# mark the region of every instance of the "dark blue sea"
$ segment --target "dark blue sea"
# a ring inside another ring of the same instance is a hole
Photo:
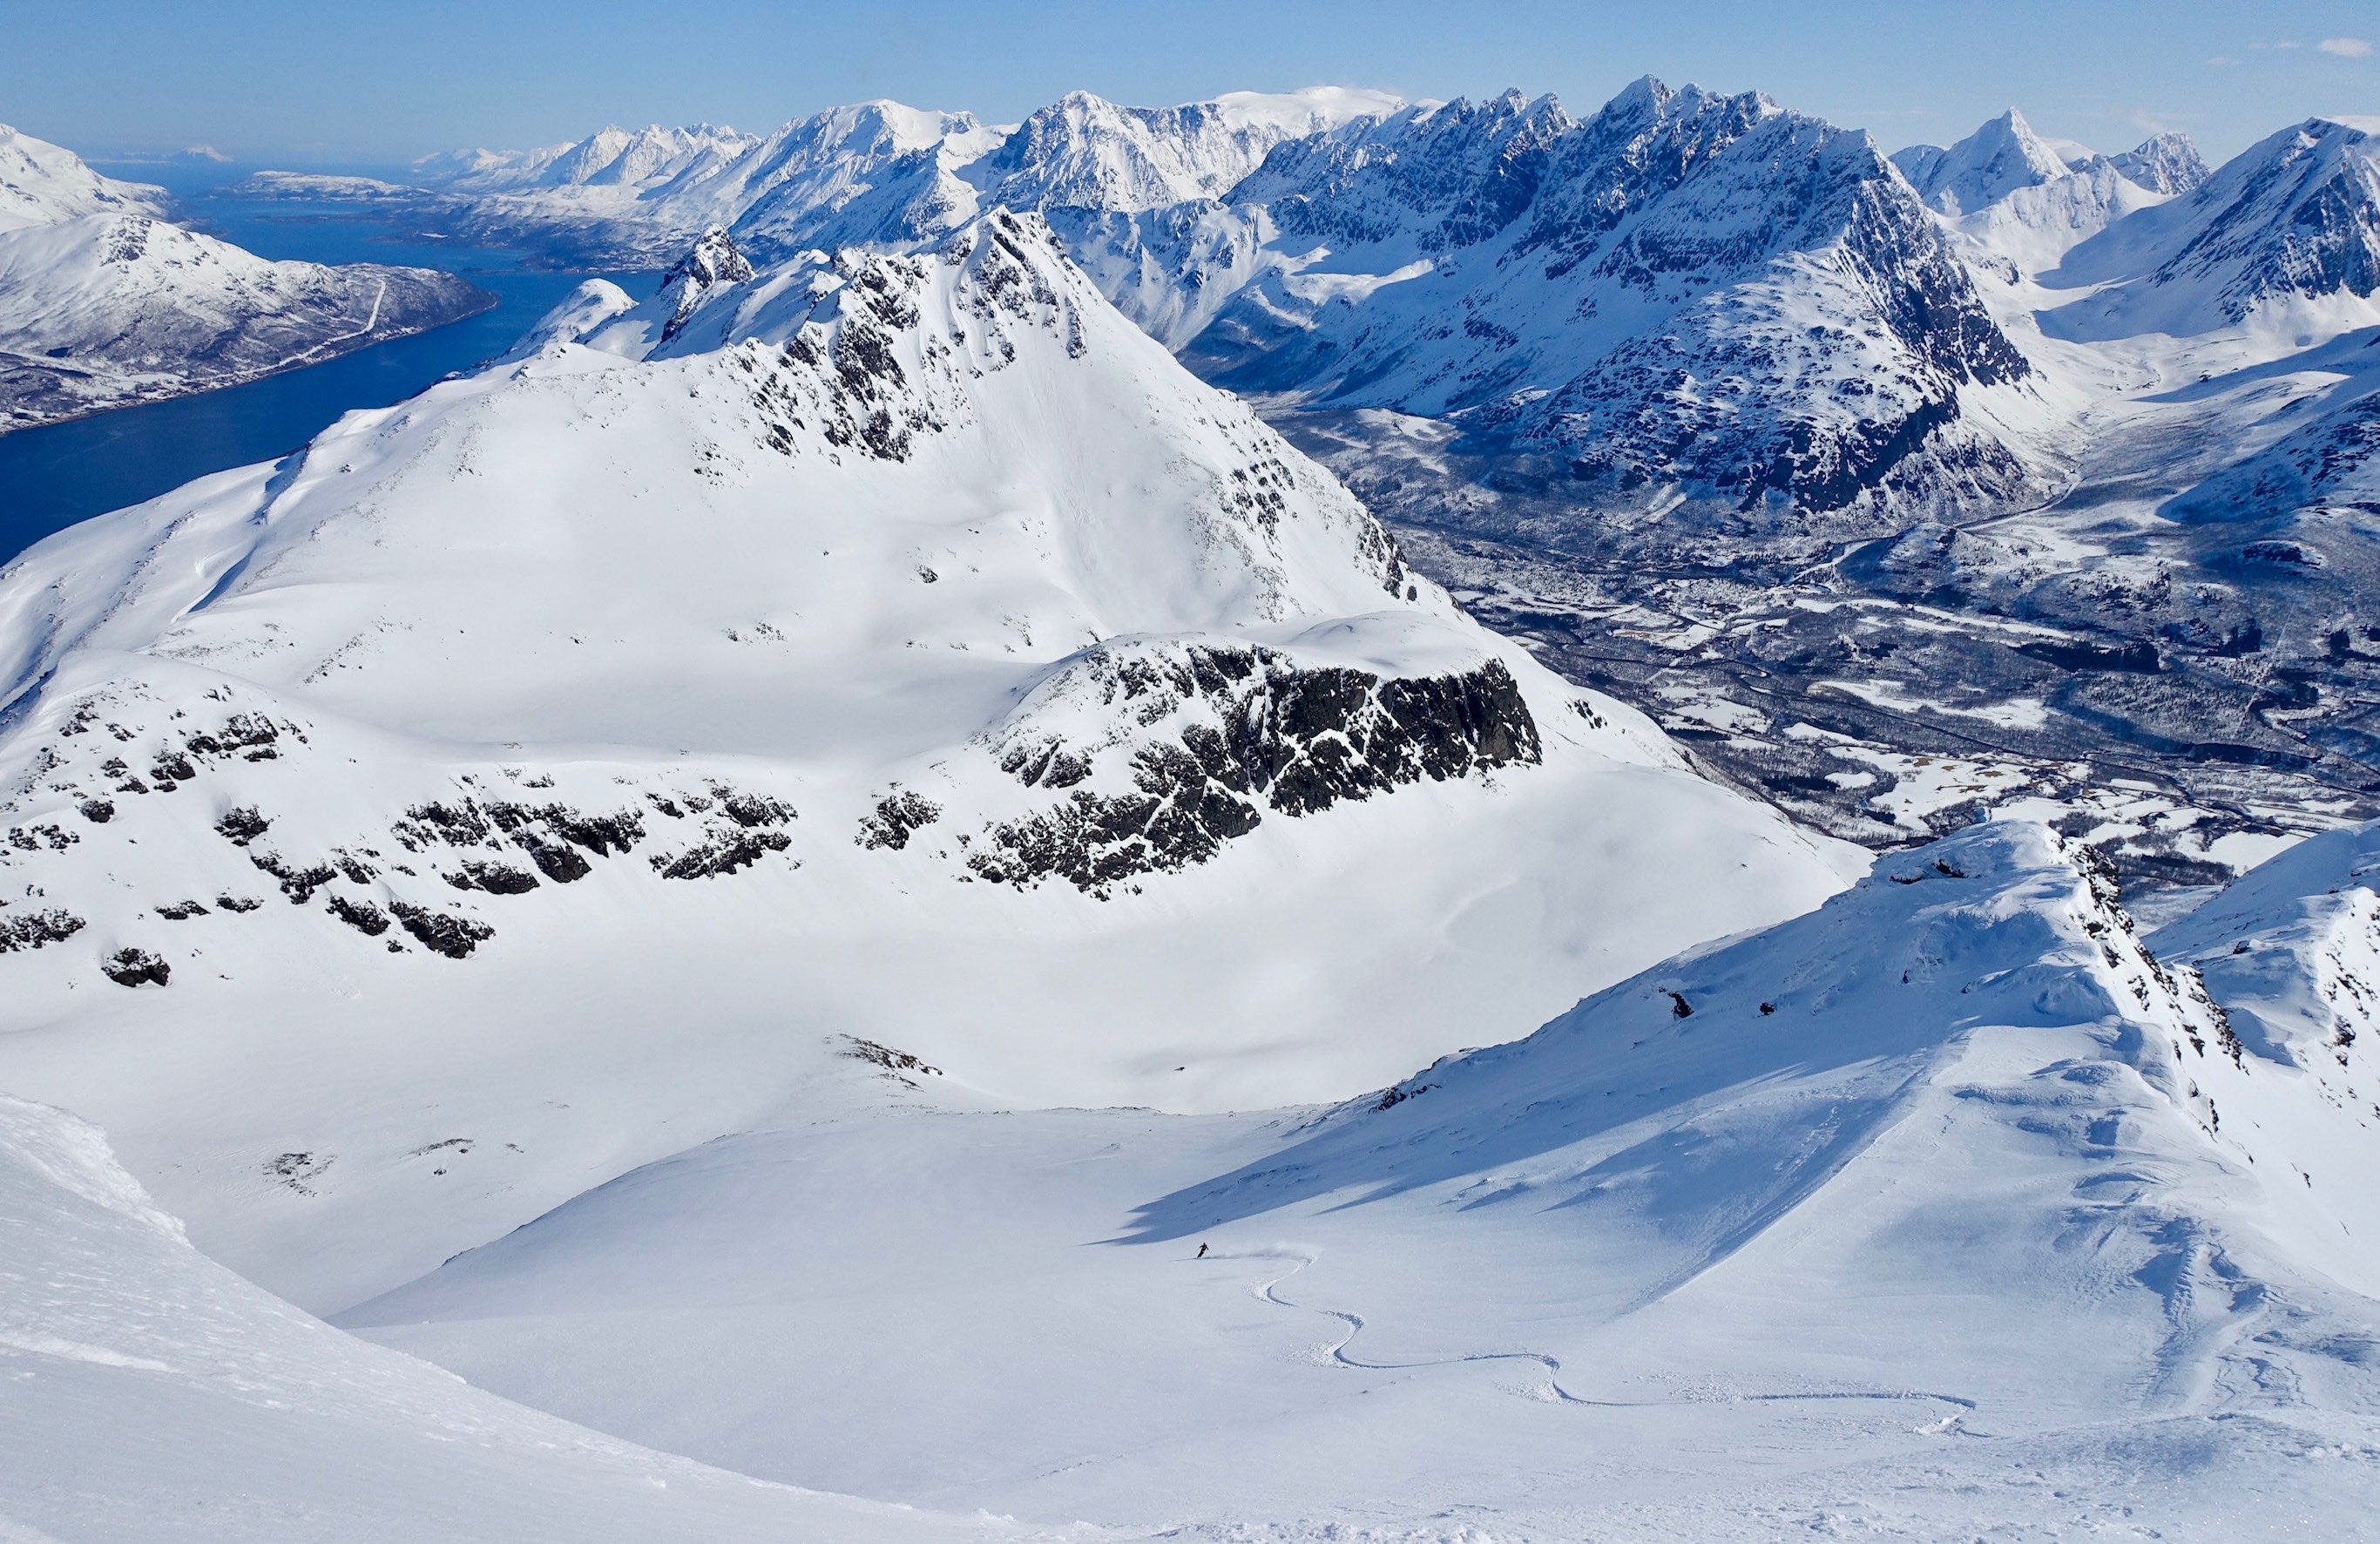
[[[400,236],[386,219],[349,204],[240,201],[217,192],[255,168],[103,164],[109,175],[168,185],[189,221],[262,257],[330,262],[371,261],[436,268],[459,274],[499,298],[494,309],[439,329],[242,385],[0,436],[0,563],[68,524],[156,496],[200,475],[280,456],[300,446],[347,410],[389,406],[503,352],[589,274],[535,268],[534,255]],[[608,274],[638,295],[654,282],[654,275]]]

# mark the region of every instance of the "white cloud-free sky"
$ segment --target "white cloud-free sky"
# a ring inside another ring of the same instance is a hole
[[[96,155],[217,146],[243,159],[384,164],[457,145],[522,146],[575,138],[604,123],[720,121],[757,129],[834,103],[881,95],[1007,121],[1075,86],[1136,104],[1322,82],[1377,86],[1417,97],[1548,90],[1583,114],[1642,73],[1730,91],[1759,89],[1792,106],[1872,131],[1887,147],[1954,139],[2010,103],[2043,131],[2113,151],[2166,128],[2190,131],[2215,160],[2312,113],[2380,115],[2380,4],[2325,0],[1696,0],[1676,5],[1577,0],[1206,0],[1194,4],[1103,4],[1091,0],[917,0],[828,5],[729,0],[381,0],[366,6],[284,0],[0,0],[0,120]]]

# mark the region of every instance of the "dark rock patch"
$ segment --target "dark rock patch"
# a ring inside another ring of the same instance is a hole
[[[405,930],[425,947],[435,953],[458,960],[468,956],[479,944],[494,935],[492,928],[468,918],[432,911],[403,901],[394,901],[389,908]]]
[[[686,880],[729,875],[758,862],[768,851],[784,852],[792,842],[782,831],[728,829],[712,831],[710,839],[681,853],[654,855],[649,861],[653,870],[662,878]]]
[[[70,937],[86,926],[83,919],[61,909],[52,908],[42,911],[12,915],[0,912],[0,954],[34,950]]]
[[[458,871],[442,876],[449,885],[465,890],[479,890],[496,894],[518,894],[538,888],[540,881],[533,874],[503,862],[474,857],[464,860]]]
[[[232,843],[244,846],[269,830],[271,822],[254,806],[236,808],[225,813],[215,823],[214,829]]]
[[[357,901],[334,892],[329,897],[328,906],[333,915],[368,936],[378,936],[385,932],[391,925],[388,917],[378,906],[368,901]]]
[[[936,821],[941,813],[941,806],[912,791],[898,791],[882,798],[872,813],[861,819],[858,844],[865,848],[901,850],[917,831]]]
[[[1087,756],[1055,736],[1016,740],[1002,750],[999,765],[1028,786],[1070,788],[1067,798],[1038,814],[992,826],[967,863],[979,878],[1027,887],[1054,873],[1095,894],[1135,874],[1177,870],[1210,859],[1224,843],[1256,829],[1267,809],[1297,818],[1421,780],[1443,781],[1542,758],[1537,729],[1514,679],[1500,660],[1447,676],[1390,680],[1346,667],[1303,668],[1270,649],[1193,646],[1170,652],[1097,650],[1082,662],[1071,688],[1095,692],[1121,719],[1153,727],[1179,715],[1190,721],[1172,736],[1142,746],[1129,760],[1130,791],[1104,793],[1079,786],[1092,772]]]
[[[285,896],[295,905],[305,905],[315,892],[336,877],[334,869],[326,864],[316,864],[300,869],[292,865],[276,852],[251,853],[250,861],[255,867],[275,878]]]
[[[167,985],[171,973],[170,967],[162,957],[151,952],[132,947],[126,947],[106,957],[102,964],[103,972],[111,979],[128,988],[136,988],[145,984]]]
[[[11,828],[7,833],[7,841],[10,845],[23,851],[31,852],[45,848],[52,851],[62,851],[82,840],[79,834],[50,822],[28,828],[20,827]]]

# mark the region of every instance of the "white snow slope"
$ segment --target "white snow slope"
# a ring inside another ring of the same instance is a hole
[[[232,245],[159,219],[163,190],[103,178],[67,152],[0,125],[0,432],[139,402],[237,383],[453,321],[492,303],[492,298],[453,274],[376,264],[330,265],[261,260]]]
[[[6,125],[0,125],[0,232],[96,214],[156,214],[163,211],[167,198],[163,188],[112,179],[96,172],[67,150],[25,134]]]
[[[114,1160],[97,1130],[55,1109],[0,1096],[0,1222],[8,1290],[0,1294],[0,1531],[13,1544],[152,1544],[176,1539],[324,1544],[566,1541],[773,1540],[800,1538],[893,1541],[1050,1538],[981,1519],[969,1523],[760,1482],[638,1449],[503,1402],[425,1364],[368,1345],[291,1308],[200,1255]]]
[[[917,1481],[919,1451],[941,1458],[917,1501],[1049,1519],[1160,1520],[1193,1538],[1775,1538],[1779,1537],[2272,1538],[2353,1535],[2380,1490],[2375,1321],[2380,1251],[2349,1165],[2297,1173],[2289,1156],[2369,1135],[2364,1114],[2301,1100],[2290,1131],[2242,1131],[2264,1065],[2234,1064],[2195,977],[2145,953],[2090,857],[2038,826],[1987,824],[1898,859],[1812,915],[1676,959],[1591,998],[1524,1041],[1454,1057],[1337,1109],[1234,1116],[996,1110],[933,1068],[829,1060],[757,1129],[641,1169],[339,1319],[513,1396],[621,1434],[759,1475],[880,1494]]]
[[[1233,400],[1199,384],[1098,296],[1036,218],[992,215],[929,254],[745,271],[722,237],[642,308],[601,286],[565,310],[597,347],[552,338],[533,357],[344,422],[282,464],[232,472],[52,539],[1,572],[0,1085],[94,1118],[212,1253],[310,1307],[336,1307],[398,1283],[629,1166],[738,1126],[776,1100],[787,1064],[830,1030],[896,1044],[1010,1100],[1218,1109],[1344,1096],[1453,1045],[1489,1041],[1690,942],[1806,909],[1864,862],[1695,777],[1637,714],[1564,685],[1409,572],[1362,506]]]

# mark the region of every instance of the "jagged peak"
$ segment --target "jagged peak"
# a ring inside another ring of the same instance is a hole
[[[755,268],[738,247],[726,226],[714,224],[704,231],[686,255],[666,273],[659,287],[664,290],[686,280],[704,285],[743,282],[754,277]]]

